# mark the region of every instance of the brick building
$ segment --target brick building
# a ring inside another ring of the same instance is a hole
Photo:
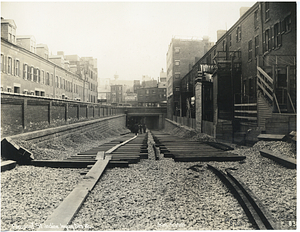
[[[217,136],[222,134],[223,137],[242,131],[255,130],[259,133],[263,131],[271,133],[286,133],[295,130],[296,104],[296,2],[257,2],[249,10],[241,12],[240,18],[229,30],[224,32],[212,48],[196,62],[192,69],[183,79],[181,85],[184,90],[181,95],[183,104],[194,97],[196,101],[196,118],[203,132]],[[181,110],[185,111],[186,107],[181,104]],[[229,128],[226,132],[221,128]]]
[[[183,77],[190,71],[191,67],[195,64],[195,60],[197,60],[201,57],[211,48],[212,44],[206,36],[201,40],[190,38],[187,39],[183,38],[172,38],[171,42],[168,49],[167,56],[167,80],[168,114],[168,118],[172,118],[173,115],[180,115],[180,82]]]
[[[79,100],[92,102],[96,102],[97,98],[97,68],[94,63],[90,63],[92,58],[80,58],[74,63],[68,60],[61,52],[54,56],[49,56],[48,46],[44,44],[36,44],[34,36],[16,36],[16,26],[13,20],[8,20],[1,18],[1,91],[55,98]]]

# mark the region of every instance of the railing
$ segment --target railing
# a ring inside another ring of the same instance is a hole
[[[257,86],[261,89],[264,96],[267,96],[270,103],[273,103],[273,80],[264,70],[259,67],[257,67]]]

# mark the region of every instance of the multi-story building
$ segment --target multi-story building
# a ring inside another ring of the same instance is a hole
[[[158,83],[158,81],[153,79],[149,79],[151,80],[142,81],[141,88],[146,88],[157,87]]]
[[[182,103],[195,98],[197,90],[201,97],[196,99],[196,117],[200,117],[204,132],[213,131],[214,135],[218,134],[222,128],[229,128],[233,131],[249,131],[252,127],[256,130],[283,134],[295,128],[296,104],[296,2],[257,2],[252,7],[242,14],[237,22],[219,38],[215,44],[205,55],[201,57],[191,70],[183,79],[181,85],[183,90],[181,95]],[[186,107],[181,104],[181,110],[185,111]]]
[[[166,88],[167,86],[167,73],[162,69],[160,73],[159,81],[158,84],[158,88]]]
[[[85,64],[87,59],[85,58],[75,65],[66,60],[61,52],[54,56],[49,56],[48,45],[42,44],[37,45],[33,36],[16,36],[16,26],[13,20],[6,20],[1,17],[1,91],[6,92],[11,92],[21,94],[27,94],[55,98],[69,99],[96,102],[97,96],[97,67]]]
[[[110,99],[112,104],[117,104],[117,105],[124,102],[124,96],[123,89],[123,85],[112,85],[111,88],[111,99]]]
[[[137,90],[141,88],[141,85],[140,80],[134,80],[133,92],[136,93],[137,93]]]
[[[173,114],[174,115],[180,116],[180,82],[182,78],[186,75],[197,60],[201,57],[210,49],[213,44],[209,42],[208,37],[204,37],[202,40],[198,39],[188,38],[189,39],[181,38],[172,38],[167,54],[167,86],[168,108],[168,118],[172,118]]]
[[[131,92],[127,92],[126,94],[125,92],[125,96],[124,98],[125,104],[123,105],[127,106],[125,105],[129,106],[127,105],[133,106],[137,106],[138,104],[137,97],[137,93]]]
[[[166,88],[150,87],[148,88],[140,88],[137,95],[138,97],[138,104],[139,106],[152,107],[159,107],[166,104]]]

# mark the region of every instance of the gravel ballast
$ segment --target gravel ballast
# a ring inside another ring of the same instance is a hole
[[[47,218],[53,211],[67,196],[74,188],[83,177],[80,173],[88,170],[86,169],[59,169],[28,166],[17,166],[15,169],[1,173],[1,230],[18,231],[36,230]]]
[[[211,164],[223,170],[227,168],[236,168],[234,172],[253,192],[262,202],[282,229],[296,229],[296,170],[286,168],[260,155],[259,150],[267,147],[287,155],[296,157],[294,145],[283,142],[266,142],[260,141],[251,148],[235,146],[233,153],[246,156],[246,160],[239,162],[189,162],[183,163],[175,162],[168,157],[157,161],[154,157],[152,146],[149,146],[149,160],[142,160],[137,164],[133,164],[128,168],[120,168],[108,169],[88,197],[86,201],[72,222],[70,229],[81,230],[219,230],[228,230],[232,229],[249,230],[254,229],[237,201],[213,172],[207,169],[206,164]],[[17,231],[24,230],[36,230],[72,190],[83,177],[80,173],[88,172],[86,169],[60,169],[25,166],[17,166],[17,168],[1,173],[1,230]],[[36,156],[41,149],[45,152],[41,157],[48,159],[47,152],[53,158],[67,157],[76,153],[90,149],[115,138],[91,139],[87,136],[82,142],[73,137],[71,144],[69,140],[50,142],[41,148],[31,145]],[[191,139],[211,141],[209,137],[202,135]],[[154,142],[150,138],[150,145]]]
[[[253,229],[247,217],[238,202],[213,172],[207,169],[205,165],[198,167],[198,171],[194,171],[188,168],[198,163],[191,162],[187,163],[176,163],[171,159],[165,158],[159,161],[151,160],[144,160],[125,169],[115,168],[107,171],[89,196],[81,209],[76,216],[73,222],[74,225],[89,225],[93,228],[83,230],[187,230],[204,230]]]

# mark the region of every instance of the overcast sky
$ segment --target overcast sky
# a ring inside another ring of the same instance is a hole
[[[256,2],[205,2],[201,1],[181,2],[176,1],[172,2],[143,2],[139,1],[133,2],[100,2],[92,2],[1,2],[1,16],[6,19],[13,19],[17,26],[17,35],[33,35],[36,39],[37,44],[42,43],[47,45],[54,56],[59,51],[63,51],[67,55],[77,54],[81,57],[91,56],[98,59],[98,78],[113,78],[114,74],[118,74],[120,79],[141,79],[143,74],[157,79],[162,68],[166,69],[166,55],[172,36],[184,36],[202,39],[203,36],[208,35],[211,41],[216,42],[217,30],[229,28],[239,19],[239,9],[243,6],[250,7]]]

